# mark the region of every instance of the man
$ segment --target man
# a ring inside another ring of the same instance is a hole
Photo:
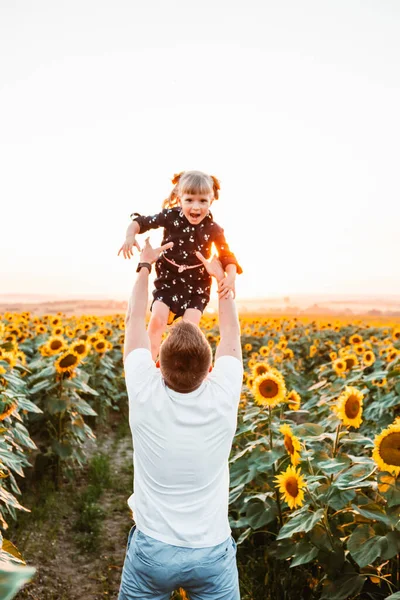
[[[137,277],[127,311],[125,334],[124,363],[129,402],[129,418],[134,447],[134,492],[128,500],[135,522],[129,534],[118,600],[169,600],[172,591],[182,586],[193,600],[240,600],[236,558],[236,545],[231,533],[228,516],[229,475],[228,460],[237,424],[237,410],[240,397],[243,373],[239,323],[235,303],[229,290],[219,294],[220,343],[217,347],[215,365],[212,370],[212,351],[199,327],[184,321],[177,323],[161,346],[159,363],[155,364],[151,357],[150,344],[145,325],[148,296],[148,282],[151,265],[170,244],[154,250],[147,239],[140,257]],[[207,261],[197,253],[211,275],[219,281],[225,276],[218,259]]]

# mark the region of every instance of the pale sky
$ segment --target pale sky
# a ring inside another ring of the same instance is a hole
[[[238,278],[238,297],[277,296],[306,293],[399,294],[400,220],[399,188],[400,132],[400,3],[393,0],[282,0],[197,0],[111,0],[3,0],[0,4],[0,186],[1,215],[0,246],[0,293],[98,294],[121,298],[130,294],[137,260],[125,261],[116,254],[123,241],[130,213],[155,214],[170,191],[173,173],[196,168],[219,177],[222,194],[211,210],[246,272]],[[161,241],[160,230],[151,236],[154,243]]]

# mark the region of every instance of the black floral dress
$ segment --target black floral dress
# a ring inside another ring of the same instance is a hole
[[[173,242],[175,246],[164,252],[156,262],[155,267],[157,277],[154,282],[153,301],[159,300],[167,305],[176,318],[183,315],[186,309],[191,308],[197,309],[203,312],[210,299],[211,278],[204,266],[200,263],[194,252],[200,251],[206,259],[210,257],[212,243],[214,243],[219,255],[219,259],[224,269],[229,264],[235,264],[239,275],[243,271],[225,240],[224,231],[214,220],[211,213],[196,225],[192,225],[181,212],[179,207],[166,209],[154,216],[142,216],[137,213],[131,215],[132,220],[138,221],[141,234],[160,227],[164,228],[162,244]],[[194,268],[183,270],[168,262],[166,257],[179,265],[201,265]]]

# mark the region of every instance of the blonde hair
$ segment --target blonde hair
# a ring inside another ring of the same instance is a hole
[[[175,185],[169,196],[163,203],[163,208],[172,208],[179,205],[179,198],[184,194],[213,194],[215,200],[217,200],[219,196],[220,184],[218,179],[214,176],[206,174],[200,171],[185,171],[178,174],[175,174],[171,181]]]

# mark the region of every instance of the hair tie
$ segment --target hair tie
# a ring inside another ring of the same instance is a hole
[[[211,175],[211,177],[213,181],[214,199],[217,200],[219,196],[220,185],[219,181],[215,176]]]
[[[178,174],[174,174],[174,176],[171,181],[175,185],[177,185],[179,181],[181,176],[184,172],[182,172]]]

